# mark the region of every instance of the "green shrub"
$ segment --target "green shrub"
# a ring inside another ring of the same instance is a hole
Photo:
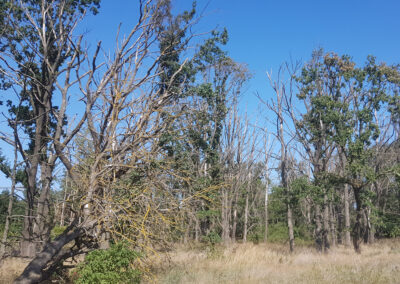
[[[222,240],[220,236],[217,232],[212,231],[202,238],[203,242],[210,245],[214,245],[221,242]]]
[[[261,226],[257,226],[248,236],[248,240],[256,244],[260,243],[264,238],[264,232],[262,227]]]
[[[51,239],[54,239],[63,233],[67,227],[68,226],[55,226],[51,231]]]
[[[281,223],[270,224],[268,230],[269,230],[268,235],[268,241],[270,242],[283,243],[287,241],[288,239],[288,231],[287,224],[280,222]]]
[[[140,255],[136,252],[129,249],[126,243],[117,243],[119,244],[112,245],[110,249],[106,250],[96,250],[91,252],[86,256],[85,260],[78,268],[77,275],[78,273],[78,279],[74,282],[79,284],[116,283],[140,283],[141,273],[138,269],[133,268],[133,263]]]

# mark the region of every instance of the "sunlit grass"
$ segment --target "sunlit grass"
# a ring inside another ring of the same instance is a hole
[[[342,246],[331,249],[330,254],[320,254],[311,247],[297,247],[295,254],[289,255],[287,246],[276,244],[237,244],[226,247],[221,246],[209,247],[203,245],[179,246],[168,253],[163,253],[147,261],[152,262],[153,280],[157,283],[269,283],[285,284],[284,283],[306,284],[329,283],[400,283],[400,239],[379,241],[370,246],[363,246],[363,250],[361,255],[356,254],[352,249],[347,249]],[[12,258],[7,258],[0,265],[0,283],[11,283],[22,271],[28,263],[28,259]]]
[[[341,246],[333,249],[328,255],[317,253],[313,248],[298,248],[294,254],[289,255],[285,246],[270,244],[261,244],[257,245],[249,244],[238,244],[227,247],[205,248],[178,248],[169,254],[170,261],[161,258],[155,266],[157,283],[289,283],[400,283],[400,240],[381,241],[369,246],[364,246],[361,255],[354,253],[352,249],[347,249]]]

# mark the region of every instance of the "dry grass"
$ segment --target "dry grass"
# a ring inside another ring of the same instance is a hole
[[[0,284],[8,284],[13,283],[14,280],[20,275],[32,259],[13,257],[9,257],[0,261]],[[64,263],[64,265],[75,265],[80,262],[84,260],[84,255],[79,255],[74,258],[74,260],[68,258]],[[60,283],[60,277],[49,280],[44,283]],[[62,283],[69,283],[67,279],[62,279],[67,281],[62,281]]]
[[[169,255],[171,262],[160,259],[156,266],[158,283],[282,283],[309,283],[400,283],[400,239],[391,241],[381,241],[372,245],[363,247],[362,255],[355,254],[353,250],[340,247],[333,249],[326,255],[317,253],[313,248],[298,248],[295,254],[289,255],[286,248],[282,246],[269,244],[270,245],[258,244],[235,245],[225,248],[219,247],[213,250],[207,249],[190,249],[179,248]]]
[[[353,250],[340,247],[333,249],[326,255],[317,253],[313,248],[297,248],[296,253],[289,255],[286,246],[271,244],[261,244],[257,245],[249,244],[237,244],[225,248],[220,246],[213,249],[202,246],[192,247],[191,249],[180,247],[166,255],[154,259],[154,272],[158,283],[272,283],[294,283],[298,284],[329,283],[400,283],[400,239],[380,241],[372,245],[363,247],[362,255],[355,254]],[[11,283],[23,270],[30,260],[17,258],[7,258],[0,263],[0,284]]]
[[[0,262],[0,284],[5,284],[12,283],[14,279],[16,279],[22,272],[31,260],[27,259],[14,257],[8,257]]]

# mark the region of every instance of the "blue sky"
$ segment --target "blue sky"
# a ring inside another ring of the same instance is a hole
[[[199,11],[204,10],[202,19],[197,27],[195,32],[207,32],[217,27],[221,28],[226,27],[230,36],[230,40],[226,48],[232,58],[240,63],[246,63],[253,76],[247,85],[241,101],[243,109],[247,109],[254,118],[258,113],[257,109],[258,101],[254,94],[258,92],[265,97],[272,97],[273,93],[269,87],[266,77],[266,70],[276,72],[280,64],[290,59],[306,61],[310,58],[312,50],[321,47],[328,51],[351,55],[357,63],[363,63],[369,54],[375,55],[379,61],[384,61],[390,64],[400,63],[400,39],[399,35],[400,23],[400,1],[392,0],[330,0],[277,0],[273,1],[249,0],[197,0]],[[120,21],[127,30],[137,17],[137,0],[103,0],[99,15],[87,17],[81,30],[88,31],[88,37],[91,45],[95,46],[97,40],[102,40],[105,48],[112,48],[115,38],[115,34]],[[174,0],[174,8],[178,11],[191,7],[191,0]],[[7,186],[11,183],[0,175],[0,186]]]
[[[226,48],[232,58],[239,62],[247,64],[253,76],[252,80],[248,83],[241,101],[243,107],[252,112],[259,103],[253,93],[258,92],[262,95],[268,97],[272,96],[266,77],[266,70],[275,72],[281,64],[289,59],[306,61],[310,58],[312,50],[320,47],[327,51],[331,51],[352,56],[356,62],[362,64],[370,54],[375,55],[379,61],[384,61],[390,64],[400,62],[400,39],[399,35],[400,23],[400,1],[394,0],[291,0],[272,1],[268,0],[197,0],[198,11],[203,12],[203,17],[195,30],[199,32],[206,32],[216,27],[228,29],[230,40]],[[127,29],[129,24],[137,15],[136,1],[112,0],[103,0],[102,7],[98,16],[90,17],[86,25],[94,40],[102,39],[106,42],[113,42],[116,28],[121,21]],[[191,0],[173,0],[174,10],[180,11],[191,7]]]

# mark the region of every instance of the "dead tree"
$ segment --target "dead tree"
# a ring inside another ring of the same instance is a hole
[[[58,110],[54,112],[57,123],[51,142],[54,150],[49,157],[48,166],[59,158],[67,170],[71,180],[79,190],[77,198],[79,202],[72,222],[61,235],[54,240],[46,242],[42,251],[35,257],[15,283],[36,283],[51,273],[62,259],[105,243],[109,235],[113,234],[115,238],[120,237],[121,226],[128,226],[132,235],[125,236],[135,245],[140,246],[151,239],[149,222],[162,219],[183,203],[173,205],[169,201],[153,206],[158,199],[151,193],[165,185],[157,182],[157,174],[146,166],[156,163],[158,152],[157,140],[160,134],[170,121],[161,118],[163,111],[179,93],[172,82],[186,64],[187,60],[182,61],[161,92],[157,79],[159,75],[158,63],[162,54],[156,52],[159,36],[163,31],[160,26],[167,23],[170,7],[168,1],[147,1],[139,2],[139,20],[132,29],[118,44],[113,56],[106,58],[105,63],[97,63],[101,48],[99,42],[92,56],[81,47],[82,37],[77,40],[68,33],[64,43],[70,47],[72,55],[61,70],[62,74],[55,83],[61,103]],[[67,108],[70,104],[68,95],[72,85],[78,85],[83,97],[77,99],[85,104],[83,113],[69,133],[64,133],[63,121],[67,113]],[[70,158],[68,147],[85,124],[87,125],[90,148],[86,148],[87,159],[81,160]],[[135,170],[142,172],[147,182],[139,185],[134,183],[120,184],[126,175]],[[73,241],[82,245],[71,250],[64,250],[64,246]],[[183,29],[188,29],[192,22],[184,24]],[[168,200],[175,201],[172,195]]]

